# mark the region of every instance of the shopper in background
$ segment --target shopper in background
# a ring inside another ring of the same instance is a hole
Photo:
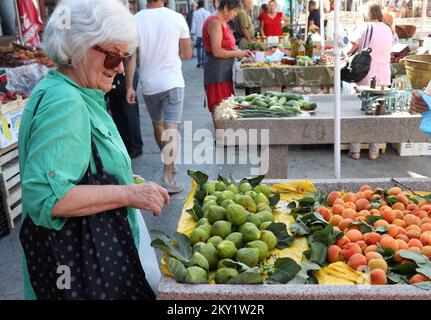
[[[238,36],[238,45],[241,50],[247,49],[248,44],[254,41],[255,30],[252,21],[250,14],[252,9],[253,0],[242,0],[242,9],[238,11],[237,15],[234,20],[235,24],[235,30]]]
[[[366,46],[372,49],[371,55],[372,59],[369,72],[365,78],[357,83],[360,85],[369,86],[373,76],[376,76],[376,86],[386,85],[390,85],[391,81],[390,57],[393,41],[392,31],[383,21],[383,16],[381,8],[379,4],[374,2],[368,2],[364,7],[363,15],[365,23],[359,26],[349,38],[351,43],[347,53],[348,57]],[[360,143],[354,143],[350,145],[349,156],[357,161],[360,157]],[[369,159],[374,160],[378,159],[379,153],[379,148],[377,143],[371,143],[369,149]]]
[[[199,0],[197,6],[198,4],[198,9],[194,12],[193,16],[191,32],[192,37],[196,38],[197,53],[197,57],[198,61],[197,66],[198,68],[202,66],[205,62],[205,52],[203,47],[202,34],[203,27],[205,20],[212,14],[207,10],[205,8],[205,4],[204,0]]]
[[[390,13],[386,12],[384,13],[383,14],[383,22],[391,29],[393,37],[393,44],[395,44],[399,43],[399,38],[396,32],[394,23],[394,19],[392,15]]]
[[[196,2],[192,2],[190,6],[190,8],[187,14],[186,21],[188,26],[190,31],[192,28],[193,16],[195,11],[197,8],[197,4]]]
[[[189,31],[186,21],[181,14],[164,7],[162,0],[149,0],[147,10],[142,10],[135,15],[135,20],[138,28],[139,42],[139,76],[142,88],[144,100],[152,120],[155,139],[163,155],[164,168],[162,180],[160,184],[167,189],[169,193],[178,193],[183,190],[183,186],[175,182],[173,175],[176,170],[174,161],[177,155],[179,143],[179,130],[182,119],[184,98],[184,90],[185,84],[181,68],[182,64],[181,59],[190,59],[192,55],[192,48]],[[136,67],[136,52],[126,66],[126,86],[128,103],[136,103],[136,92],[133,87],[133,77]]]
[[[261,23],[261,28],[260,30],[262,35],[267,37],[272,36],[282,36],[282,29],[289,24],[289,19],[281,12],[277,12],[277,4],[276,0],[270,0],[268,3],[268,12],[262,14]]]
[[[250,56],[250,53],[242,50],[235,50],[235,38],[227,22],[231,20],[236,16],[237,12],[240,8],[239,0],[220,0],[216,14],[208,18],[205,22],[203,29],[203,42],[207,57],[206,63],[204,67],[204,84],[207,97],[208,109],[212,113],[217,105],[224,99],[234,94],[233,83],[233,65],[235,57],[240,59]]]
[[[265,3],[261,5],[260,12],[258,18],[259,23],[260,25],[263,18],[263,15],[268,12],[268,5]]]
[[[154,299],[160,277],[155,252],[150,246],[150,238],[145,226],[140,228],[140,213],[133,208],[144,209],[160,215],[164,204],[169,204],[169,196],[165,189],[151,182],[138,185],[134,183],[129,156],[114,123],[106,110],[104,94],[111,90],[114,76],[125,71],[123,64],[131,52],[135,51],[137,43],[137,31],[132,16],[126,7],[116,0],[63,0],[53,13],[45,28],[42,47],[46,55],[55,62],[58,68],[49,71],[48,75],[38,83],[25,107],[19,134],[19,158],[22,193],[23,220],[20,232],[20,238],[25,257],[23,266],[24,280],[24,294],[26,299],[57,300]],[[64,17],[64,5],[73,17],[68,28],[58,28],[58,21]],[[72,276],[67,289],[59,285],[59,267]],[[146,246],[148,250],[142,259],[139,255],[143,246],[142,239],[148,239]]]
[[[308,26],[308,31],[312,33],[320,33],[320,19],[321,19],[320,15],[320,11],[321,10],[317,9],[317,5],[315,1],[311,0],[309,3],[309,7]]]

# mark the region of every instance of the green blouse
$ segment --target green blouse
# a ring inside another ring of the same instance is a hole
[[[24,110],[19,135],[19,156],[22,192],[22,198],[23,218],[28,214],[35,224],[59,231],[63,226],[67,218],[52,217],[51,211],[58,201],[63,198],[82,178],[90,162],[93,173],[95,168],[91,153],[90,132],[93,137],[105,168],[108,173],[115,175],[121,184],[131,184],[133,181],[130,158],[114,123],[107,111],[104,99],[104,93],[100,90],[81,87],[68,77],[57,71],[52,70],[35,88]],[[128,207],[128,218],[134,235],[135,245],[139,247],[139,228],[135,209]],[[25,299],[36,299],[35,294],[30,283],[25,258],[23,254],[24,289]],[[43,96],[35,116],[33,117],[34,109],[42,94]]]

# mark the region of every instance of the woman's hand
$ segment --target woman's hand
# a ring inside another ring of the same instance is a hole
[[[167,190],[160,186],[152,182],[145,182],[147,183],[136,185],[127,185],[126,188],[128,196],[129,201],[128,202],[130,206],[140,209],[143,209],[152,212],[158,217],[161,213],[164,204],[170,205],[170,198]]]
[[[126,100],[128,104],[135,104],[136,102],[136,92],[133,88],[129,88],[128,90],[127,88],[126,96]]]
[[[238,59],[249,58],[252,56],[250,52],[248,51],[237,50],[236,55],[235,55]]]
[[[420,95],[417,91],[415,91],[412,93],[412,97],[410,109],[418,113],[422,113],[430,110],[428,106],[424,101]]]

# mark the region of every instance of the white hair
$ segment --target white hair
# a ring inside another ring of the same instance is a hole
[[[62,0],[55,9],[48,22],[43,35],[42,48],[47,56],[60,66],[74,65],[83,59],[88,49],[98,44],[109,43],[127,43],[129,53],[133,52],[137,46],[137,28],[132,15],[128,9],[121,0]]]

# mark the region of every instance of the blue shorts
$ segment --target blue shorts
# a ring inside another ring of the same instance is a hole
[[[145,103],[153,123],[165,122],[166,123],[181,123],[183,111],[184,93],[184,88],[174,88],[167,91],[159,93],[152,95],[143,95]]]

